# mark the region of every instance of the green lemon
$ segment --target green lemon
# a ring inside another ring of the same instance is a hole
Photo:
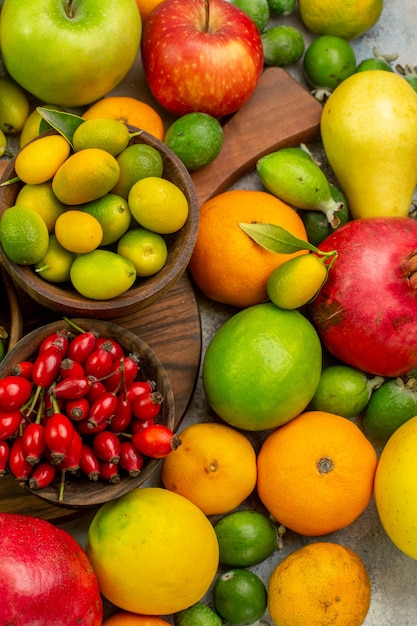
[[[269,7],[270,9],[270,13],[282,16],[286,16],[292,14],[295,9],[297,0],[268,0]]]
[[[223,130],[219,121],[214,117],[208,114],[199,112],[194,112],[186,114],[174,121],[168,129],[164,138],[164,142],[178,157],[189,171],[194,171],[207,165],[215,159],[221,150],[223,143]]]
[[[29,102],[25,91],[14,81],[8,77],[0,77],[0,129],[6,134],[16,135],[20,133],[29,115]]]
[[[1,128],[0,129],[0,157],[4,156],[5,153],[7,148],[7,138],[5,134]]]
[[[137,276],[142,277],[150,276],[155,274],[163,268],[167,260],[168,252],[166,243],[162,236],[156,233],[143,228],[134,228],[125,233],[120,239],[117,246],[117,253],[131,260],[135,267]]]
[[[49,236],[49,243],[47,251],[40,261],[35,264],[35,272],[45,280],[54,283],[60,283],[70,281],[70,269],[76,255],[63,247],[58,241],[54,233]]]
[[[131,261],[111,251],[100,249],[94,249],[96,250],[77,256],[71,265],[70,278],[73,286],[81,295],[94,300],[108,300],[117,297],[129,289],[135,281],[136,277],[135,267]]]
[[[202,602],[198,602],[187,609],[185,609],[179,612],[174,615],[174,624],[177,626],[222,626],[223,622],[221,618],[207,605]]]
[[[322,411],[336,414],[348,418],[356,417],[365,407],[370,399],[375,385],[381,384],[383,379],[379,377],[370,378],[364,373],[352,367],[343,365],[334,365],[323,369],[317,389],[309,405],[309,409]]]
[[[310,84],[315,88],[320,88],[332,91],[343,81],[355,72],[356,66],[356,59],[354,51],[352,47],[348,41],[340,37],[329,35],[323,35],[318,37],[310,44],[306,50],[303,61],[303,68],[305,77]]]
[[[264,31],[261,36],[264,56],[264,64],[270,66],[285,66],[297,63],[304,53],[305,47],[304,37],[300,31],[292,26],[282,25],[273,26]]]
[[[15,205],[5,210],[0,220],[0,241],[5,253],[10,260],[18,264],[25,265],[29,265],[37,263],[45,254],[47,250],[49,242],[49,235],[47,226],[41,216],[33,209],[19,205]]]
[[[77,127],[73,135],[73,146],[76,151],[82,150],[88,148],[99,148],[104,150],[115,156],[121,153],[128,145],[130,137],[128,127],[122,122],[113,118],[95,118],[85,121]]]
[[[273,553],[277,545],[277,531],[275,526],[268,517],[259,512],[251,510],[239,510],[228,514],[221,518],[213,525],[219,544],[219,560],[224,565],[234,567],[251,567],[264,561]]]
[[[338,228],[349,221],[350,217],[348,204],[345,196],[337,187],[330,183],[329,185],[332,198],[337,202],[343,202],[343,208],[335,213],[340,222],[334,228],[329,222],[325,214],[320,211],[299,211],[299,214],[303,222],[306,229],[308,240],[311,244],[317,246]]]
[[[399,378],[386,381],[378,388],[374,390],[363,414],[363,427],[367,435],[378,440],[387,441],[396,430],[403,424],[417,414],[417,381],[413,376],[407,379]]]
[[[267,594],[265,586],[262,580],[252,571],[245,569],[231,569],[220,575],[215,581],[213,588],[213,602],[216,612],[227,622],[234,625],[241,626],[249,625],[253,624],[262,617],[266,609],[267,599]]]
[[[327,276],[327,267],[321,258],[312,253],[310,254],[293,257],[276,268],[271,274],[267,283],[267,292],[270,299],[275,305],[283,309],[294,309],[302,307],[313,299],[317,294],[326,280]]]
[[[269,5],[267,0],[230,0],[232,4],[238,7],[246,13],[253,21],[256,25],[261,34],[264,31],[266,27],[270,17],[270,12]]]
[[[77,206],[78,209],[95,217],[101,225],[103,232],[103,238],[100,245],[106,246],[119,240],[122,235],[126,233],[131,223],[132,217],[127,201],[122,197],[112,193],[109,193],[104,196],[91,202]]]
[[[215,333],[208,346],[203,361],[202,378],[207,400],[218,416],[231,425],[241,429],[258,431],[274,428],[287,422],[302,412],[306,407],[315,393],[321,375],[322,353],[320,341],[312,324],[297,310],[290,311],[280,309],[270,302],[247,308],[233,315]]]
[[[139,144],[133,144],[124,149],[116,158],[119,165],[120,171],[118,180],[112,190],[112,193],[119,195],[127,199],[130,190],[134,183],[141,179],[149,176],[158,177],[162,176],[163,170],[163,160],[159,151],[151,145]]]

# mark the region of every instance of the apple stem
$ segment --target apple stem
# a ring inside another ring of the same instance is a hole
[[[69,18],[71,18],[73,17],[72,6],[72,0],[66,0],[65,7],[66,13]]]
[[[204,0],[205,10],[205,20],[204,31],[207,32],[209,31],[210,10],[210,0]]]

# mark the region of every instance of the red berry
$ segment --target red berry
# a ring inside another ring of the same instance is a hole
[[[73,437],[70,445],[67,449],[64,457],[58,465],[58,466],[61,471],[65,470],[74,473],[80,468],[80,461],[82,452],[82,448],[83,444],[82,439],[79,433],[74,429],[73,433]]]
[[[90,390],[92,382],[88,377],[82,377],[80,378],[67,378],[60,381],[55,385],[50,388],[49,392],[57,398],[68,399],[73,399],[85,396]]]
[[[87,376],[93,376],[98,379],[105,377],[113,371],[114,367],[113,359],[111,353],[104,348],[97,348],[87,358],[84,365],[85,372]]]
[[[93,351],[95,349],[96,341],[98,335],[96,331],[92,330],[90,331],[86,331],[78,335],[71,341],[69,345],[67,354],[69,358],[82,364],[84,364],[87,358]]]
[[[60,374],[62,379],[69,378],[81,378],[85,377],[85,372],[83,366],[78,362],[71,359],[67,357],[62,361],[60,369]]]
[[[100,467],[98,458],[95,454],[90,446],[83,444],[82,449],[80,460],[80,469],[90,480],[97,481],[100,475]]]
[[[8,462],[10,471],[16,479],[21,482],[26,483],[32,471],[32,466],[26,459],[23,452],[22,447],[22,443],[21,438],[16,438],[11,445]]]
[[[13,410],[9,411],[5,410],[0,412],[0,441],[5,440],[11,437],[17,433],[23,417],[22,413],[18,410]]]
[[[50,452],[53,464],[57,464],[61,462],[72,441],[74,429],[72,422],[68,417],[61,413],[56,413],[47,420],[44,433],[46,445]]]
[[[5,441],[0,441],[0,478],[4,476],[5,475],[10,453],[10,448],[9,444]]]
[[[132,412],[130,404],[127,400],[124,393],[120,393],[117,397],[117,406],[116,411],[114,415],[111,420],[109,427],[112,432],[119,433],[123,432],[127,430],[130,424],[132,417]]]
[[[44,435],[45,429],[43,425],[36,423],[30,423],[24,430],[21,437],[22,443],[22,450],[26,459],[32,466],[38,463],[45,450],[46,446]]]
[[[163,396],[157,391],[145,394],[139,397],[132,402],[132,412],[134,416],[138,419],[142,420],[155,419],[159,414],[161,409],[161,405],[163,401]]]
[[[32,361],[23,361],[19,363],[12,366],[12,374],[16,376],[20,376],[29,380],[32,381],[32,377],[33,363]]]
[[[128,472],[131,477],[135,477],[139,475],[145,459],[143,455],[136,448],[131,441],[125,441],[121,443],[119,464],[121,468]]]
[[[0,410],[20,409],[28,400],[30,398],[32,391],[32,383],[25,378],[17,376],[10,375],[0,379]]]
[[[45,389],[49,387],[55,380],[60,370],[62,360],[62,356],[61,352],[52,347],[51,347],[39,354],[34,362],[32,374],[32,381],[38,386]]]
[[[95,435],[92,442],[92,448],[94,452],[100,460],[110,462],[116,464],[119,462],[120,454],[120,441],[117,435],[110,431],[105,430]]]
[[[116,395],[110,392],[105,392],[91,404],[88,420],[88,425],[92,428],[97,427],[104,423],[109,424],[116,411],[118,402]]]
[[[180,438],[167,427],[161,424],[154,424],[133,435],[132,440],[133,445],[143,454],[152,458],[162,458],[167,456],[181,444]]]
[[[42,341],[40,346],[38,350],[38,354],[52,347],[61,352],[62,358],[66,356],[69,344],[69,335],[67,331],[61,330],[48,336]]]
[[[35,466],[32,471],[29,477],[28,482],[28,488],[35,490],[44,488],[51,484],[55,477],[56,473],[56,466],[51,464],[49,461],[42,461]]]
[[[99,463],[100,473],[100,477],[111,484],[115,484],[119,483],[121,478],[119,472],[118,465],[107,461],[100,461]]]
[[[86,420],[89,414],[90,404],[86,397],[76,399],[68,400],[65,404],[65,414],[72,420],[77,422],[81,421]]]
[[[112,357],[113,361],[119,361],[124,355],[124,351],[122,347],[118,342],[113,339],[101,337],[99,337],[96,342],[96,348],[102,347],[109,351]]]

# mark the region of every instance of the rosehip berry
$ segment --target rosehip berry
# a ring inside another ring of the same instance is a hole
[[[73,432],[73,437],[70,445],[66,451],[64,457],[58,465],[58,468],[62,471],[66,470],[72,473],[77,472],[80,467],[80,462],[82,451],[82,447],[83,445],[82,438],[75,428]]]
[[[50,347],[39,354],[34,362],[32,374],[32,381],[38,386],[44,389],[48,388],[55,380],[60,370],[62,359],[62,354],[54,348]]]
[[[175,450],[182,443],[179,437],[175,434],[167,427],[161,424],[155,424],[133,435],[132,440],[133,445],[144,455],[153,458],[162,458],[168,456],[172,450]]]
[[[120,482],[121,478],[118,467],[118,465],[107,461],[99,461],[100,478],[112,484],[116,484]]]
[[[120,441],[118,437],[115,433],[106,430],[96,434],[93,439],[92,446],[93,451],[100,460],[110,462],[116,464],[119,462],[120,454]]]
[[[110,422],[109,428],[112,432],[119,433],[123,432],[127,430],[130,424],[132,417],[132,412],[130,404],[126,398],[123,392],[117,396],[117,405],[115,413]]]
[[[26,459],[32,466],[38,463],[46,448],[45,438],[44,437],[45,428],[42,424],[34,423],[30,423],[24,430],[21,437],[23,453]]]
[[[85,396],[77,399],[69,400],[65,403],[65,407],[64,411],[67,416],[72,420],[77,422],[81,421],[86,420],[89,414],[90,404]]]
[[[22,442],[20,436],[13,441],[11,445],[10,450],[8,463],[9,469],[12,474],[19,482],[26,483],[32,471],[32,466],[26,459],[23,452],[22,447]]]
[[[19,409],[27,402],[31,395],[32,391],[32,383],[26,378],[10,375],[0,379],[0,410],[10,410]]]
[[[67,357],[62,361],[60,369],[60,375],[62,379],[71,378],[81,378],[85,377],[85,372],[83,367],[80,363],[73,360]]]
[[[117,397],[114,393],[106,392],[92,403],[88,418],[88,425],[92,428],[97,427],[104,423],[109,424],[116,411],[118,402]]]
[[[135,477],[138,476],[144,463],[145,458],[136,448],[131,441],[125,441],[121,443],[119,464],[122,469],[128,472],[131,477]]]
[[[10,448],[9,444],[5,441],[0,441],[0,478],[4,476],[5,475],[10,453]]]
[[[90,405],[104,393],[108,391],[107,390],[102,381],[95,381],[91,383],[91,385],[90,389],[87,395],[87,398],[90,404]]]
[[[49,389],[49,393],[57,398],[68,399],[74,399],[86,396],[91,387],[92,381],[87,377],[83,377],[79,378],[67,378],[60,381]]]
[[[161,409],[161,405],[164,399],[162,395],[158,392],[152,392],[143,395],[132,402],[132,412],[134,416],[138,419],[142,420],[155,419],[159,414]]]
[[[95,481],[99,480],[100,473],[100,469],[98,457],[95,454],[90,446],[83,444],[82,449],[80,460],[80,469],[90,480]]]
[[[135,434],[155,424],[155,420],[154,419],[146,420],[147,421],[141,420],[136,419],[138,418],[133,418],[131,421],[129,430],[131,434]]]
[[[47,420],[44,434],[46,446],[49,449],[53,464],[57,464],[61,462],[72,441],[74,429],[72,422],[68,417],[61,413],[56,413]]]
[[[119,361],[124,355],[124,351],[122,347],[118,342],[111,338],[99,337],[96,342],[96,347],[99,348],[101,347],[109,351],[112,357],[113,361]]]
[[[33,363],[32,361],[23,361],[13,365],[12,370],[12,374],[16,376],[20,376],[27,379],[27,380],[32,381],[32,377]]]
[[[0,441],[5,440],[15,435],[18,430],[23,417],[22,413],[18,410],[13,410],[11,411],[0,411]]]
[[[38,350],[38,354],[52,347],[61,352],[62,358],[66,356],[69,344],[69,335],[67,331],[61,330],[48,336],[42,341],[40,346]]]
[[[126,393],[127,399],[131,404],[140,397],[146,394],[151,394],[154,390],[154,385],[149,381],[135,381],[126,387]]]
[[[88,356],[92,353],[95,348],[96,342],[98,336],[97,331],[91,330],[90,331],[86,331],[78,335],[71,341],[69,345],[67,354],[69,358],[82,364],[84,364]]]
[[[85,374],[88,376],[93,376],[98,379],[105,377],[113,371],[114,367],[113,359],[111,353],[104,348],[97,348],[87,358],[84,365]]]
[[[56,475],[56,466],[47,461],[42,461],[33,468],[32,472],[29,477],[28,482],[28,487],[33,490],[42,489],[50,485],[53,481]]]

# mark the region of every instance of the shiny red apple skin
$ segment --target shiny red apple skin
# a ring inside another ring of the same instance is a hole
[[[70,534],[49,522],[36,518],[19,514],[0,513],[0,624],[28,624],[47,626],[57,626],[62,623],[71,626],[101,626],[103,617],[103,607],[96,575],[85,552]]]
[[[225,0],[209,0],[209,29],[205,31],[205,0],[166,0],[155,8],[145,24],[141,47],[143,66],[149,87],[156,100],[168,111],[178,116],[194,111],[205,112],[217,118],[236,112],[248,99],[255,89],[264,66],[261,36],[255,24],[242,10]]]

